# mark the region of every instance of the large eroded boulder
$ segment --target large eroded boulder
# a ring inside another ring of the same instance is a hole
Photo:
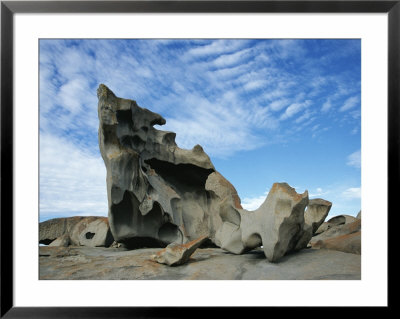
[[[107,170],[108,216],[111,230],[115,240],[129,248],[165,246],[169,244],[181,245],[204,236],[220,247],[236,254],[240,254],[263,244],[265,254],[270,261],[276,261],[288,251],[305,248],[308,234],[315,228],[313,220],[304,227],[304,211],[309,202],[307,190],[304,194],[299,194],[286,183],[275,183],[266,200],[257,211],[250,212],[243,209],[236,189],[215,168],[208,156],[200,145],[196,145],[190,150],[180,149],[175,142],[175,133],[156,129],[153,125],[164,125],[166,121],[162,116],[138,105],[135,101],[118,97],[102,83],[98,89],[99,141],[100,151]]]
[[[318,241],[325,241],[325,240],[337,237],[351,234],[356,233],[361,231],[361,220],[359,219],[355,219],[355,221],[351,223],[335,225],[331,227],[327,230],[315,236],[311,239],[310,244],[314,247],[320,246],[320,244],[316,245]]]
[[[50,219],[39,224],[39,243],[46,244],[53,246],[64,246],[72,245],[77,246],[102,247],[107,247],[111,245],[113,241],[113,237],[111,233],[107,217],[84,217],[76,216],[78,217],[60,218]]]
[[[288,251],[295,250],[303,234],[304,220],[304,211],[309,201],[307,191],[302,194],[298,194],[295,190],[286,183],[275,183],[272,187],[264,203],[256,211],[249,211],[242,209],[238,209],[226,204],[221,213],[223,223],[216,236],[218,246],[233,253],[239,254],[260,246],[263,246],[264,253],[269,261],[276,261],[287,253]]]
[[[104,84],[98,87],[99,141],[100,149],[107,171],[108,216],[112,233],[116,241],[123,243],[130,247],[166,245],[172,243],[182,244],[203,236],[207,237],[214,241],[215,233],[222,223],[219,213],[221,201],[225,199],[240,207],[240,200],[235,189],[221,174],[217,173],[210,159],[199,144],[190,150],[180,149],[175,142],[175,133],[156,129],[153,125],[162,125],[167,123],[162,116],[139,106],[135,101],[116,97]]]

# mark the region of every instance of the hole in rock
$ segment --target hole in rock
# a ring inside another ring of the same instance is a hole
[[[174,164],[154,158],[146,160],[145,159],[145,163],[149,164],[157,173],[159,175],[170,184],[177,186],[185,186],[189,188],[196,189],[204,189],[207,178],[215,170],[211,169],[206,169],[190,164]]]
[[[39,244],[48,245],[56,239],[53,240],[49,239],[43,239],[45,240],[41,240],[40,239]]]
[[[88,231],[85,235],[86,239],[92,239],[95,235],[95,233],[89,232]]]
[[[158,236],[160,239],[162,241],[170,243],[171,242],[177,242],[181,243],[182,241],[182,236],[178,226],[175,225],[169,222],[163,224],[159,230],[158,232]]]
[[[116,115],[118,123],[125,123],[131,126],[133,126],[132,114],[131,110],[117,110]]]
[[[134,237],[130,238],[119,240],[120,243],[124,244],[127,249],[151,248],[164,248],[168,245],[167,244],[159,240],[149,237]]]

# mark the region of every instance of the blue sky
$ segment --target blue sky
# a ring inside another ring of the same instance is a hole
[[[361,40],[288,39],[276,40],[239,39],[135,40],[42,40],[40,47],[40,220],[77,215],[107,215],[106,172],[98,147],[98,122],[96,89],[101,82],[107,85],[117,96],[135,100],[141,106],[161,114],[168,121],[161,129],[177,132],[176,141],[179,147],[191,149],[195,144],[201,144],[216,168],[236,187],[245,209],[256,209],[263,202],[273,182],[287,182],[300,193],[307,189],[311,198],[322,198],[333,202],[330,216],[341,214],[356,215],[361,207]]]

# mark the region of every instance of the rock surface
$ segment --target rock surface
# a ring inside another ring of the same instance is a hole
[[[337,250],[350,253],[361,254],[361,219],[357,219],[355,218],[353,222],[345,224],[334,225],[327,230],[315,236],[311,239],[310,244],[313,248],[321,248]]]
[[[181,265],[187,262],[192,254],[193,254],[198,247],[208,239],[204,236],[200,238],[192,241],[185,244],[178,244],[174,243],[170,244],[165,248],[154,255],[152,255],[152,259],[159,263],[168,265],[173,266]]]
[[[129,248],[165,246],[172,243],[181,245],[205,235],[216,245],[236,254],[241,254],[262,245],[266,256],[270,261],[276,261],[290,251],[305,248],[311,235],[329,210],[329,202],[318,201],[310,207],[310,224],[304,224],[304,211],[309,202],[307,190],[304,194],[298,194],[287,183],[275,183],[266,200],[259,209],[252,212],[244,210],[240,203],[240,199],[233,185],[217,172],[210,159],[199,144],[190,150],[180,149],[175,142],[175,133],[156,129],[153,125],[163,125],[167,121],[160,115],[139,106],[135,101],[117,97],[102,83],[98,88],[99,142],[100,151],[107,170],[108,215],[112,233],[116,241]]]
[[[319,240],[313,244],[313,248],[326,249],[341,251],[346,253],[361,254],[361,231],[356,232],[348,234],[341,235],[323,240]]]
[[[216,234],[216,241],[217,245],[226,250],[238,254],[248,251],[254,248],[262,246],[265,254],[269,261],[276,261],[290,251],[297,248],[299,241],[302,237],[304,232],[304,211],[309,201],[307,190],[304,194],[299,194],[286,183],[274,183],[264,203],[255,211],[249,211],[242,209],[236,209],[229,205],[224,206],[221,215],[223,224]],[[307,245],[308,240],[303,248]]]
[[[49,246],[62,247],[67,247],[69,246],[71,241],[68,233],[66,233],[64,234],[53,241],[49,244]]]
[[[188,262],[178,267],[168,267],[151,260],[151,256],[159,250],[153,248],[130,250],[118,248],[62,247],[48,247],[44,246],[39,248],[39,280],[132,280],[136,279],[153,280],[264,280],[361,280],[361,256],[337,251],[321,249],[306,249],[287,255],[280,259],[278,264],[269,262],[261,249],[256,249],[241,255],[235,255],[218,248],[198,248]]]
[[[52,245],[53,246],[65,246],[69,244],[78,246],[101,247],[99,246],[109,247],[113,242],[113,237],[111,233],[107,217],[78,217],[60,218],[50,219],[39,224],[39,243]]]
[[[139,247],[144,245],[158,247],[173,243],[183,244],[205,235],[213,241],[216,229],[220,227],[219,207],[222,197],[230,196],[240,206],[240,201],[232,185],[217,173],[209,158],[200,145],[196,145],[190,150],[180,149],[175,142],[175,133],[156,129],[154,125],[162,125],[166,123],[163,117],[137,105],[136,101],[119,98],[104,85],[100,85],[97,92],[99,100],[98,106],[99,122],[99,146],[107,171],[108,216],[112,232],[116,241],[123,243],[130,247]]]

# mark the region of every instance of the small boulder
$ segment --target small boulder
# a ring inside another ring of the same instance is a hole
[[[337,237],[354,233],[361,231],[361,220],[357,219],[352,223],[339,225],[338,225],[330,227],[328,230],[318,235],[313,237],[310,242],[313,248],[317,243],[319,241],[324,241],[328,239]]]
[[[318,240],[313,246],[313,248],[321,249],[325,249],[341,251],[343,252],[356,254],[361,255],[361,231],[357,232],[343,235],[323,240]]]
[[[70,232],[71,244],[78,246],[101,247],[108,247],[114,242],[113,237],[111,233],[107,217],[86,217],[76,224]]]
[[[66,233],[64,234],[53,241],[49,244],[49,246],[58,247],[68,247],[70,243],[70,238],[68,233]]]
[[[328,221],[329,224],[334,225],[339,225],[351,223],[355,221],[356,219],[355,217],[348,215],[340,215],[333,217],[329,220]]]
[[[157,262],[171,266],[181,265],[187,262],[196,249],[204,242],[207,240],[208,236],[204,236],[184,244],[180,244],[174,243],[170,244],[165,248],[161,250],[154,255],[152,255],[152,259]]]
[[[108,247],[112,244],[113,240],[107,217],[88,217],[74,216],[76,217],[58,218],[48,220],[39,224],[39,243],[48,245],[52,243],[54,244],[52,246],[66,245],[67,241],[70,245],[95,247],[102,246]]]

